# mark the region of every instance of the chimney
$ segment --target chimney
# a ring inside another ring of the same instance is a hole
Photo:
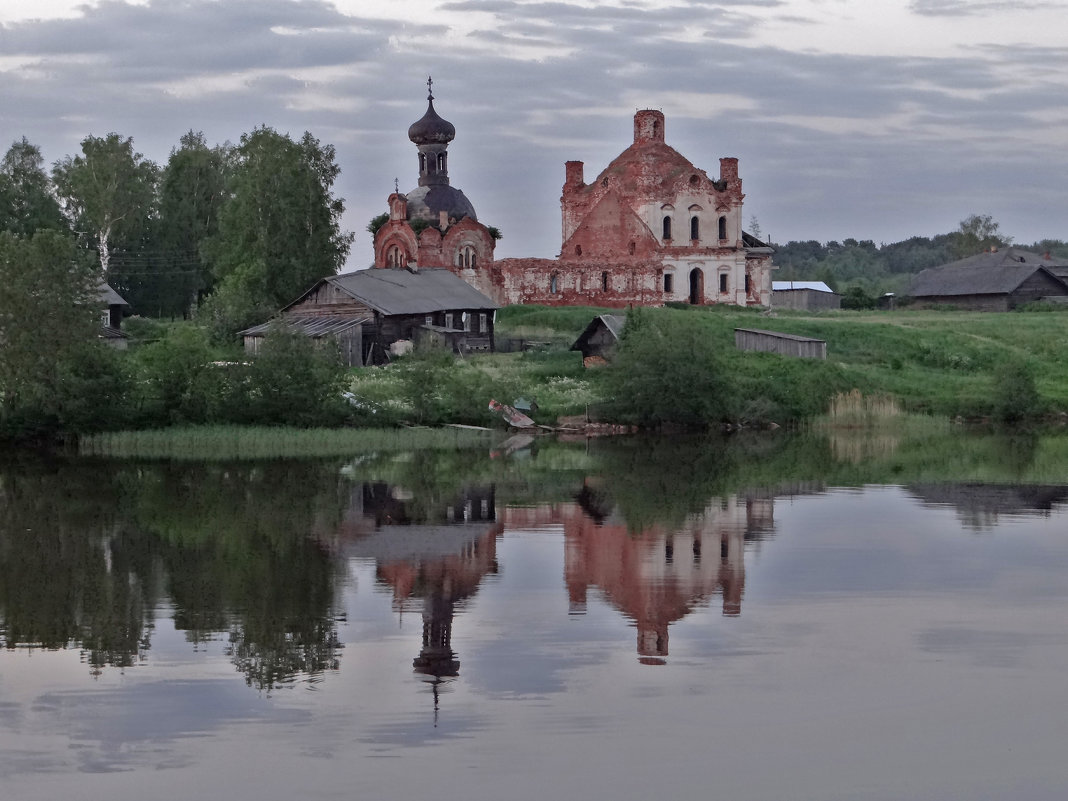
[[[577,188],[584,185],[584,163],[581,161],[567,161],[565,164],[565,189]]]
[[[665,117],[661,111],[648,109],[635,112],[634,119],[634,144],[652,142],[664,142]]]

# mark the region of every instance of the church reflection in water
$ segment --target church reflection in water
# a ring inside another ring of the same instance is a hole
[[[495,487],[470,487],[428,503],[393,485],[370,483],[355,486],[341,535],[344,557],[374,560],[376,578],[391,589],[394,609],[400,613],[420,611],[422,618],[422,647],[413,661],[414,670],[436,686],[459,675],[460,662],[452,647],[453,620],[465,601],[476,594],[484,577],[497,572],[497,538],[534,526],[562,526],[564,537],[564,573],[571,613],[584,613],[591,588],[636,625],[638,658],[645,664],[663,664],[669,653],[669,626],[718,599],[724,616],[740,615],[745,584],[744,554],[747,544],[768,537],[774,529],[774,496],[754,494],[711,499],[704,509],[688,516],[679,526],[650,525],[634,531],[608,496],[587,483],[572,502],[504,508],[497,512]]]
[[[493,487],[466,488],[448,497],[420,503],[404,489],[376,482],[356,486],[343,526],[342,551],[346,557],[375,560],[377,580],[392,589],[394,610],[403,613],[419,609],[422,616],[422,648],[413,661],[414,670],[432,684],[436,702],[440,684],[459,675],[460,663],[451,645],[453,619],[459,605],[476,593],[484,576],[497,572],[496,544],[502,528],[496,521],[495,494]]]

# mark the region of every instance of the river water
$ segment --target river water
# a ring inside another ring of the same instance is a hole
[[[547,799],[1063,799],[1068,787],[1068,437],[953,435],[931,438],[779,436],[725,440],[523,441],[464,451],[356,455],[348,459],[207,463],[7,456],[0,464],[0,780],[3,799]]]

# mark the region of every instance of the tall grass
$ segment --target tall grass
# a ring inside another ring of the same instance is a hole
[[[918,425],[943,429],[949,424],[943,419],[920,414],[910,414],[903,411],[895,398],[884,394],[865,395],[858,389],[854,389],[849,392],[835,394],[830,401],[827,414],[815,421],[816,427],[835,429],[850,429],[879,430],[887,428],[900,428],[906,426],[914,430]]]
[[[293,457],[346,456],[370,452],[396,452],[414,450],[487,447],[493,440],[493,432],[455,428],[343,429],[310,429],[230,426],[193,426],[162,429],[105,433],[83,437],[79,443],[80,455],[115,457],[184,460],[234,460]]]

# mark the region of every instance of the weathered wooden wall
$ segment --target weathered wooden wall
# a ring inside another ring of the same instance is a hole
[[[735,329],[735,344],[738,349],[748,351],[770,352],[792,357],[826,359],[826,341],[814,339],[779,332],[751,329]]]

